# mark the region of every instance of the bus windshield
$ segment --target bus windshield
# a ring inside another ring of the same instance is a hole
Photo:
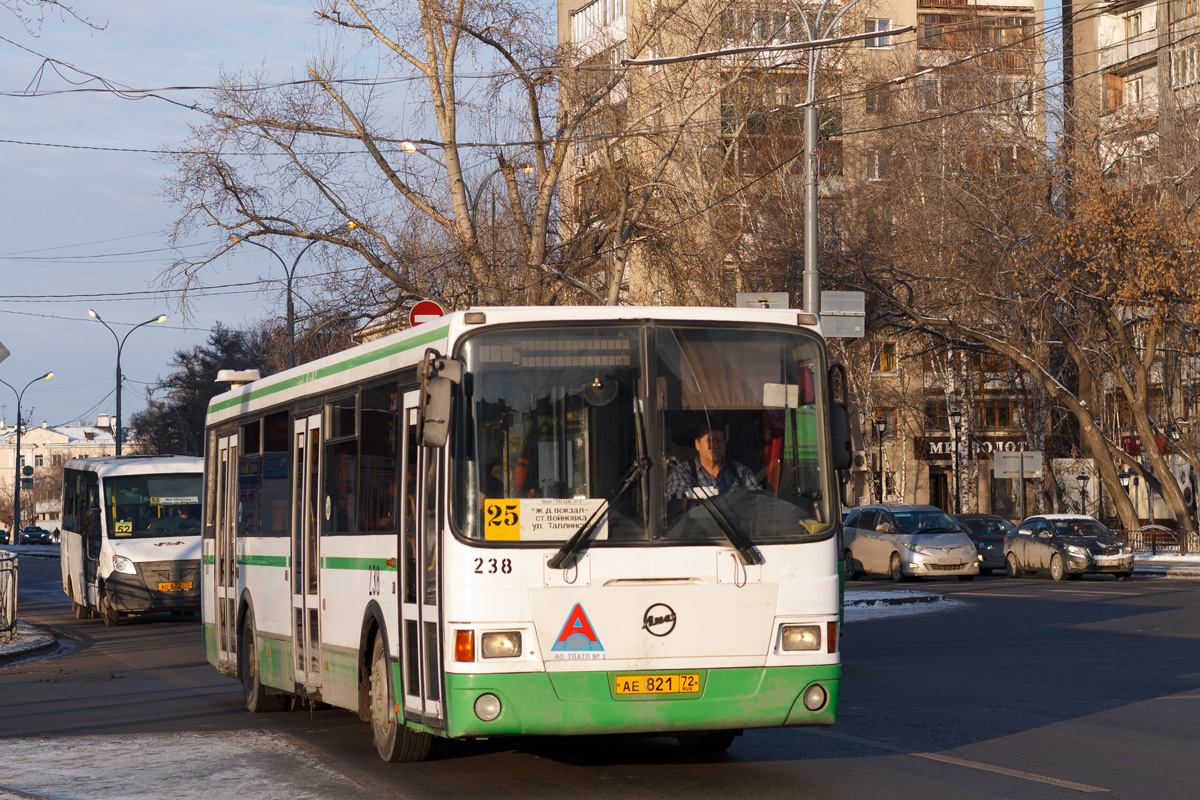
[[[833,482],[823,466],[821,424],[825,418],[820,339],[806,330],[631,323],[588,328],[528,328],[482,333],[465,341],[461,353],[467,373],[455,411],[455,522],[461,536],[492,541],[562,543],[591,521],[590,539],[600,544],[747,541],[764,544],[829,534]]]
[[[151,474],[108,477],[104,479],[104,504],[109,538],[141,538],[180,534],[200,534],[200,517],[201,474]]]

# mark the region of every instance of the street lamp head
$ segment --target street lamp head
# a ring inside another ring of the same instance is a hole
[[[400,143],[402,148],[406,151],[410,153],[416,152],[420,149],[415,143],[411,141],[405,140]]]
[[[957,427],[960,423],[962,418],[962,412],[957,409],[953,409],[948,412],[948,417],[952,425]]]
[[[88,315],[95,319],[100,320],[100,316],[94,309],[88,308]]]
[[[1087,474],[1082,472],[1076,476],[1076,480],[1083,486],[1087,484],[1091,477]]]
[[[1130,481],[1131,473],[1127,471],[1123,471],[1118,474],[1118,479],[1120,484],[1123,488],[1127,488]]]
[[[236,234],[231,234],[228,238],[230,242],[235,244],[241,242],[243,237]]]
[[[878,435],[882,436],[886,432],[887,426],[887,420],[881,417],[877,417],[873,424]]]
[[[38,379],[39,380],[47,380],[54,376],[55,373],[52,371],[45,374]]]
[[[169,317],[165,314],[160,314],[153,320],[157,323],[165,322]]]

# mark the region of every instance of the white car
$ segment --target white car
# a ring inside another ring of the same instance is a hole
[[[854,508],[844,523],[844,542],[847,579],[853,579],[862,574],[888,575],[895,581],[925,577],[956,577],[967,582],[979,574],[980,557],[975,545],[957,522],[944,512],[934,506],[907,504],[884,504]]]

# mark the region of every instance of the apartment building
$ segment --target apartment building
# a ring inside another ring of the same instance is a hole
[[[6,425],[0,420],[0,513],[5,525],[11,523],[14,489],[18,472],[27,466],[32,469],[31,486],[22,492],[22,525],[34,521],[45,522],[57,520],[63,467],[70,458],[108,456],[115,452],[114,420],[111,416],[101,414],[94,425],[82,423],[53,427],[44,422],[39,427],[24,427],[21,434],[19,462],[17,458],[15,425]],[[137,452],[136,443],[125,441],[122,448],[127,452]]]

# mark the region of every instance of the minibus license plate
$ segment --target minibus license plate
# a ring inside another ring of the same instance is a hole
[[[648,675],[616,675],[614,679],[614,687],[616,695],[671,694],[698,693],[700,688],[699,674],[693,673],[680,674]]]
[[[182,582],[162,582],[158,583],[158,591],[163,592],[188,591],[193,588],[193,581],[184,581]]]

